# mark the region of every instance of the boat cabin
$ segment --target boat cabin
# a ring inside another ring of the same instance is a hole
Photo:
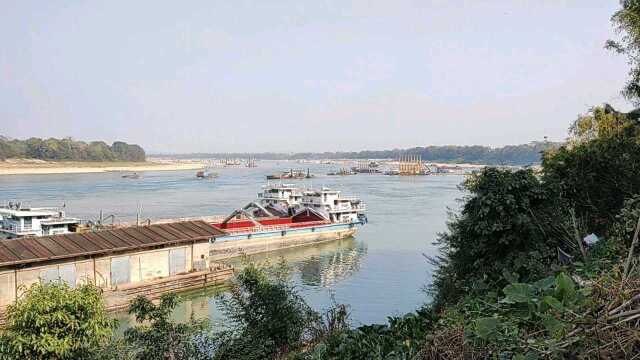
[[[63,210],[56,208],[23,208],[19,204],[10,203],[8,206],[0,207],[0,233],[6,238],[16,238],[30,236],[42,236],[64,234],[72,232],[73,228],[79,224],[79,219],[71,218],[67,218]]]
[[[340,191],[323,188],[320,190],[309,190],[304,192],[301,202],[302,208],[308,208],[325,213],[327,218],[332,222],[358,222],[360,216],[365,210],[364,205],[359,199],[351,197],[346,197],[342,196]]]
[[[265,207],[271,207],[281,212],[288,214],[290,213],[289,208],[295,208],[300,204],[302,197],[302,191],[296,186],[292,184],[280,184],[278,185],[268,185],[264,187],[262,192],[258,194],[258,202]]]

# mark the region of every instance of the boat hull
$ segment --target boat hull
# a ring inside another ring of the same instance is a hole
[[[311,227],[249,233],[233,234],[221,237],[215,239],[210,246],[210,260],[214,261],[227,259],[244,255],[248,255],[279,250],[299,246],[308,245],[321,242],[330,241],[346,238],[355,235],[361,223],[351,223],[349,224],[330,224]]]

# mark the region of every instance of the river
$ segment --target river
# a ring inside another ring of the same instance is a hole
[[[114,214],[119,221],[134,220],[139,208],[143,219],[150,219],[226,214],[254,199],[266,181],[264,175],[291,168],[308,168],[317,178],[297,182],[306,186],[326,186],[340,190],[345,194],[360,196],[367,206],[369,223],[361,229],[354,238],[274,252],[255,257],[275,261],[283,256],[291,266],[293,279],[299,291],[312,307],[318,310],[327,309],[333,302],[349,304],[353,325],[385,322],[387,316],[404,314],[413,310],[429,300],[423,288],[429,284],[432,269],[423,255],[434,255],[438,249],[432,244],[438,233],[445,230],[448,209],[457,207],[456,199],[462,195],[457,187],[463,179],[461,175],[408,177],[361,174],[353,176],[323,176],[329,171],[338,169],[341,165],[300,164],[284,161],[261,161],[256,168],[238,167],[215,169],[221,176],[214,180],[196,180],[194,171],[145,172],[140,179],[123,179],[120,173],[46,175],[17,175],[0,177],[0,202],[20,201],[27,206],[57,206],[65,204],[68,216],[96,220],[101,209],[105,216]],[[191,293],[173,316],[184,319],[192,315],[220,319],[213,291]]]

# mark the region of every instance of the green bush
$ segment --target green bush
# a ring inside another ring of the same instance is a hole
[[[441,248],[441,255],[431,260],[437,267],[431,289],[436,307],[448,303],[454,303],[469,291],[474,289],[481,290],[489,286],[499,286],[505,283],[503,274],[508,273],[526,280],[538,277],[550,271],[548,266],[555,258],[558,241],[545,230],[558,221],[561,211],[550,198],[539,180],[531,170],[523,170],[513,171],[494,168],[487,168],[465,181],[464,187],[469,193],[459,214],[453,215],[448,224],[448,231],[439,235],[437,243]]]
[[[314,327],[320,319],[318,314],[311,309],[288,281],[288,268],[282,263],[277,266],[262,268],[254,264],[248,264],[233,280],[228,294],[220,298],[221,309],[229,322],[229,329],[217,334],[215,359],[263,359],[281,356],[299,348],[311,339]]]
[[[571,207],[575,209],[577,216],[585,219],[588,231],[604,235],[615,221],[615,215],[619,213],[626,199],[640,193],[640,179],[638,175],[640,160],[640,142],[635,137],[615,136],[607,138],[600,138],[571,147],[562,147],[556,151],[545,155],[543,162],[543,181],[557,197],[565,199]]]
[[[170,315],[179,302],[177,295],[170,293],[161,296],[158,306],[143,296],[138,296],[130,306],[129,313],[135,315],[136,321],[140,324],[126,330],[124,336],[125,348],[123,352],[134,359],[141,360],[168,359],[209,359],[209,354],[198,345],[198,337],[207,334],[209,324],[205,321],[197,321],[193,319],[185,323],[180,323],[170,320]]]
[[[428,308],[407,314],[402,317],[390,317],[387,324],[375,324],[362,326],[355,329],[346,329],[334,332],[298,357],[302,359],[324,360],[353,359],[357,360],[398,359],[411,359],[418,355],[424,344],[426,337],[426,331],[434,320],[434,315]]]
[[[40,284],[33,284],[16,304],[8,306],[6,327],[0,332],[0,359],[81,359],[88,358],[110,337],[116,322],[107,316],[100,289],[92,285],[83,285],[73,289],[63,282]]]

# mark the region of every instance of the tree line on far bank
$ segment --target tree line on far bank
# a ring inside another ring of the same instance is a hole
[[[25,140],[11,139],[0,136],[0,160],[16,158],[62,161],[119,161],[142,162],[146,160],[146,152],[138,145],[117,141],[110,145],[102,141],[94,141],[90,142],[78,141],[68,138],[59,139],[53,138],[46,139],[34,138],[30,138]]]
[[[485,146],[460,146],[454,145],[417,147],[405,149],[381,150],[368,150],[356,152],[333,152],[313,153],[309,152],[293,153],[203,153],[170,155],[176,158],[251,158],[270,160],[303,159],[309,160],[332,159],[398,159],[402,156],[420,156],[423,161],[450,163],[465,163],[495,165],[528,165],[541,163],[541,153],[552,148],[560,147],[562,143],[543,141],[545,142],[532,142],[528,144],[512,145],[496,148]]]

